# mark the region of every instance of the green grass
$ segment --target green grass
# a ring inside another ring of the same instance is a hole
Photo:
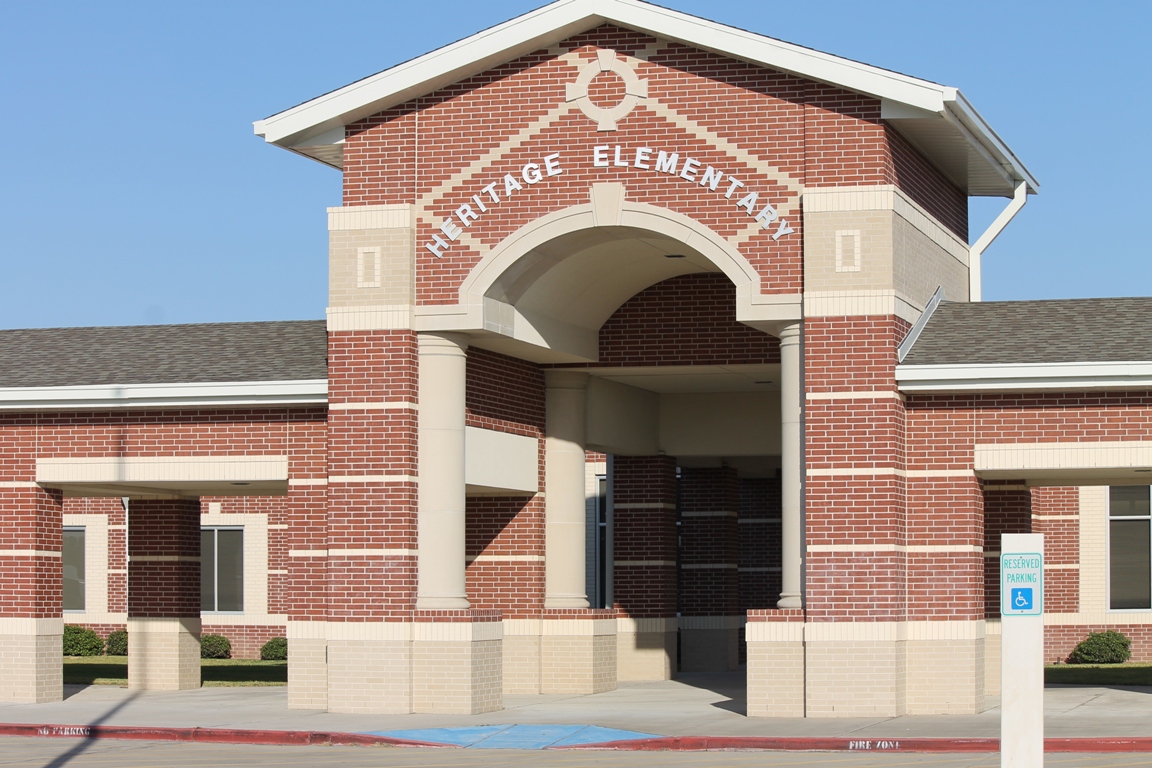
[[[1051,684],[1094,685],[1099,686],[1113,685],[1152,686],[1152,664],[1134,663],[1111,665],[1075,664],[1048,665],[1045,669],[1045,682]]]
[[[201,659],[201,673],[202,687],[282,686],[287,684],[287,662],[238,659]],[[64,682],[68,684],[107,685],[127,685],[127,656],[103,656],[99,657],[65,657],[63,670]]]

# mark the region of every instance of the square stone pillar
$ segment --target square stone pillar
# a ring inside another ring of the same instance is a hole
[[[0,487],[0,509],[6,522],[0,531],[0,649],[0,702],[21,703],[38,703],[62,700],[62,686],[62,500],[60,492],[42,489],[29,482]]]
[[[748,610],[746,630],[747,654],[747,717],[801,717],[805,716],[805,675],[804,612],[798,609]]]
[[[677,642],[677,554],[676,467],[674,458],[663,456],[638,457],[618,456],[614,459],[614,529],[613,598],[618,617],[618,641],[617,672],[619,680],[669,680],[676,672]]]
[[[128,688],[139,690],[179,690],[200,688],[200,613],[201,591],[200,536],[200,499],[130,499],[128,506]]]
[[[468,610],[417,610],[414,616],[412,651],[412,703],[414,712],[433,714],[476,714],[503,709],[502,656],[503,626],[500,611]]]
[[[546,610],[542,623],[541,650],[541,694],[593,694],[614,690],[617,685],[617,627],[615,611],[610,609],[571,609],[567,610]]]
[[[681,550],[680,573],[680,644],[681,670],[685,672],[711,672],[733,670],[739,666],[739,635],[745,619],[739,610],[739,480],[735,469],[726,467],[712,468],[682,468],[680,483]]]

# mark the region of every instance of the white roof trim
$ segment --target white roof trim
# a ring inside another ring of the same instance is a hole
[[[962,124],[976,149],[1012,177],[1027,181],[1032,192],[1039,188],[1033,177],[956,89],[738,29],[637,0],[558,0],[548,5],[254,123],[254,132],[269,142],[289,149],[331,144],[330,131],[607,22],[624,27],[865,94]]]
[[[182,383],[44,387],[0,388],[0,410],[133,409],[143,408],[308,405],[327,403],[327,380],[293,380],[265,382]]]
[[[1092,390],[1103,389],[1152,389],[1152,362],[1134,361],[1130,362],[1104,362],[939,365],[897,365],[896,380],[900,391],[908,393],[927,392]]]

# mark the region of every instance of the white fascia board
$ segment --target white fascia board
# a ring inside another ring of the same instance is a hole
[[[580,0],[559,0],[551,4],[366,78],[254,123],[254,131],[269,143],[291,145],[300,142],[303,138],[327,131],[433,91],[531,52],[560,39],[594,28],[606,20],[588,11],[597,4]]]
[[[559,0],[547,6],[254,123],[254,131],[268,142],[289,146],[301,144],[310,137],[367,116],[607,22],[750,62],[941,115],[947,87],[770,38],[635,0]]]
[[[327,403],[327,380],[293,380],[263,382],[181,383],[43,387],[0,388],[0,410],[129,409],[164,407],[209,407],[304,405],[322,405]]]
[[[1131,362],[1106,362],[942,365],[897,365],[895,376],[900,391],[909,393],[920,392],[951,392],[982,391],[986,392],[1118,389],[1152,389],[1152,362],[1135,361]]]
[[[966,126],[980,143],[984,150],[992,154],[1006,170],[1011,169],[1011,175],[1020,180],[1026,181],[1030,194],[1038,194],[1040,184],[1031,173],[969,101],[956,88],[947,88],[945,96],[947,107],[954,117]]]

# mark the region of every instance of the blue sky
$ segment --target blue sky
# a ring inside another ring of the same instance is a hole
[[[482,2],[202,2],[198,3],[9,1],[0,5],[0,105],[0,328],[323,318],[326,289],[326,207],[340,202],[339,172],[269,146],[253,135],[250,122],[530,10],[542,3],[508,0]],[[1042,188],[984,257],[986,300],[1152,294],[1152,255],[1146,178],[1152,177],[1147,38],[1152,29],[1152,3],[966,2],[803,2],[664,0],[672,8],[960,88],[1039,179]],[[973,238],[1006,202],[995,198],[972,203]]]

